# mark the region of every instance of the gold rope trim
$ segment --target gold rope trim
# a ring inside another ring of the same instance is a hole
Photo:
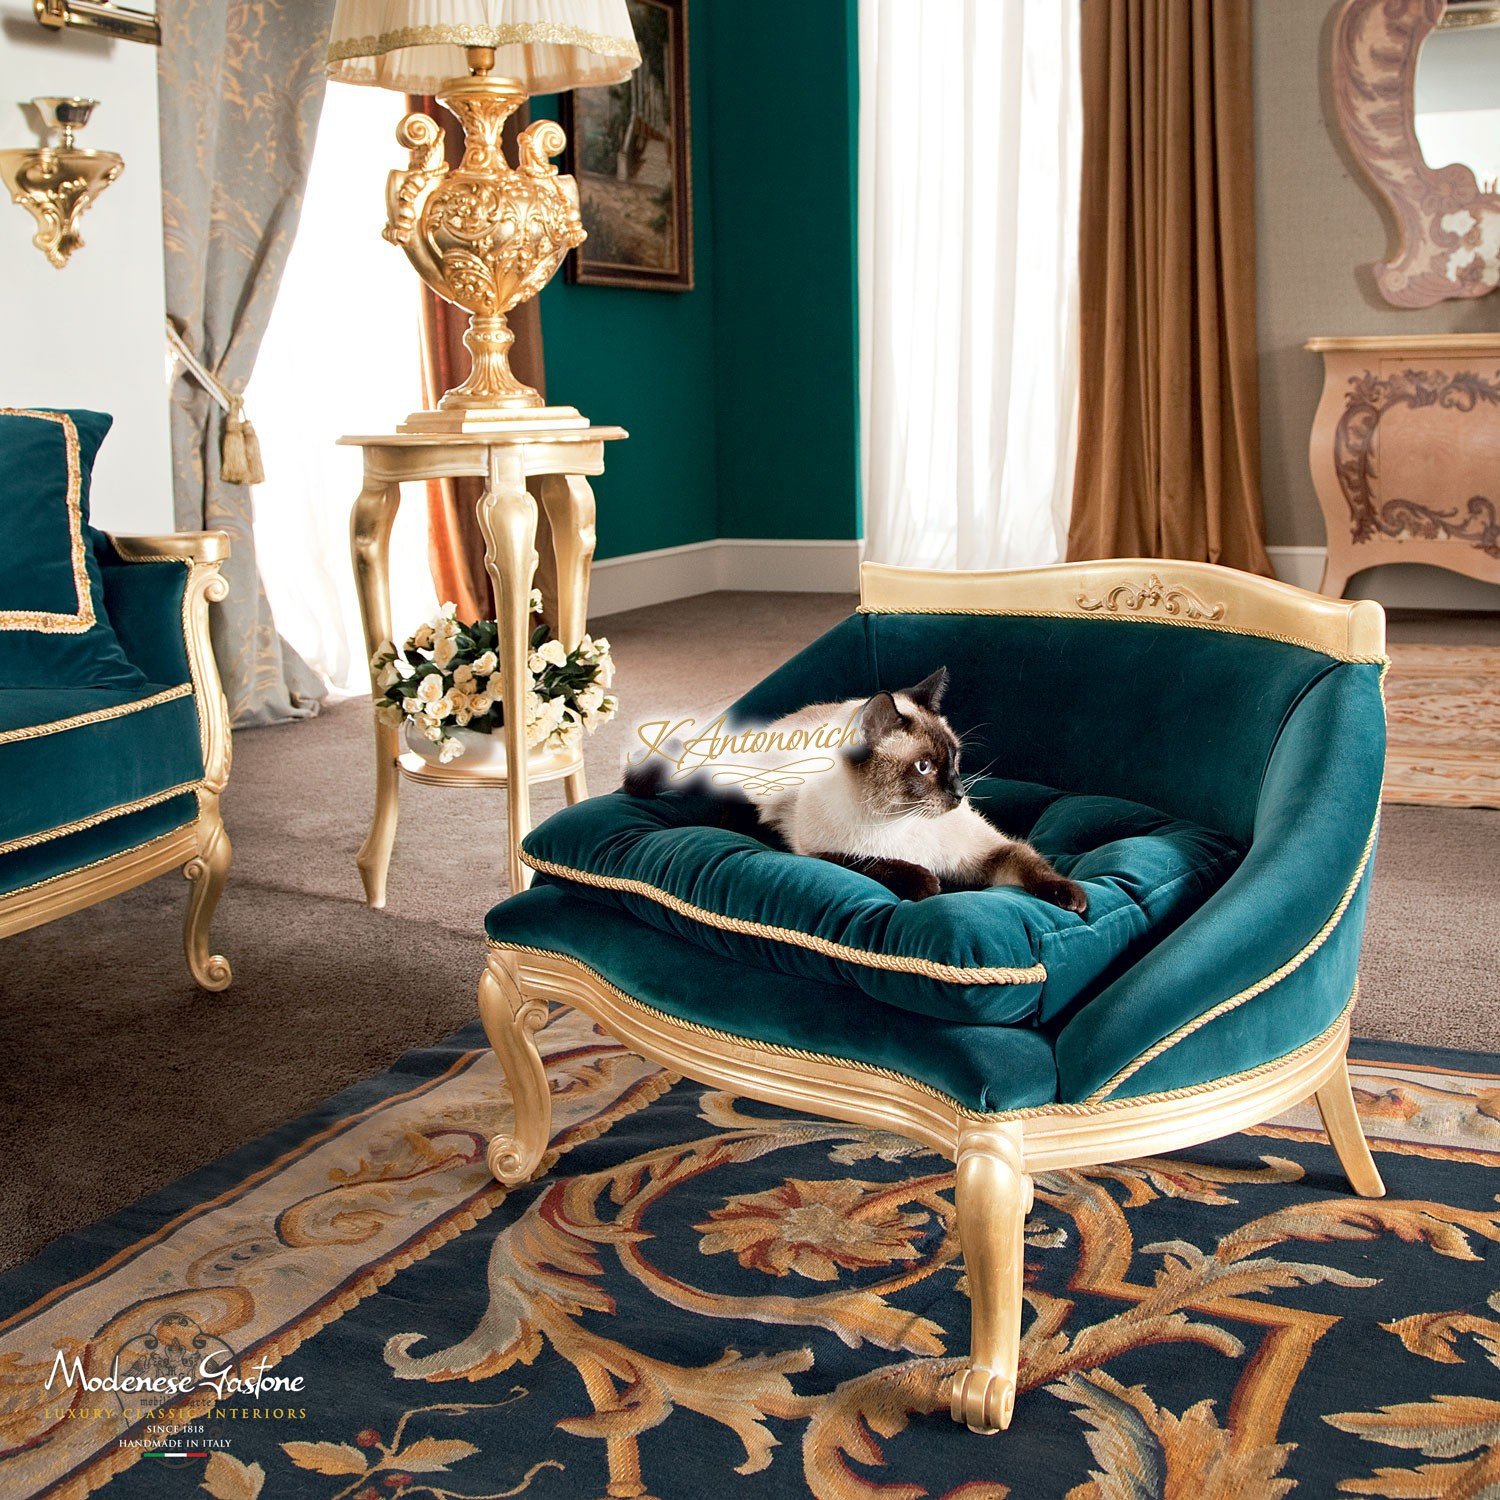
[[[727,916],[693,905],[659,888],[637,880],[593,874],[532,856],[523,849],[519,857],[538,872],[601,888],[643,896],[683,916],[726,931],[780,942],[864,966],[913,974],[946,982],[997,985],[1040,983],[1046,979],[1045,966],[967,968],[909,956],[879,954],[792,929]]]
[[[453,22],[394,28],[380,33],[331,41],[326,57],[329,63],[376,56],[401,48],[436,45],[496,47],[545,44],[580,47],[606,57],[621,57],[640,63],[639,49],[633,36],[612,36],[575,25],[543,22],[511,23],[496,25]]]
[[[1378,812],[1353,876],[1330,917],[1308,943],[1289,960],[1257,982],[1205,1011],[1153,1045],[1108,1080],[1085,1102],[1099,1102],[1105,1099],[1140,1069],[1201,1028],[1268,990],[1290,975],[1321,948],[1339,924],[1354,896],[1372,854],[1379,826]]]
[[[1105,1114],[1137,1106],[1193,1097],[1250,1080],[1291,1063],[1325,1043],[1328,1037],[1348,1020],[1357,999],[1358,983],[1336,1018],[1318,1034],[1287,1053],[1244,1070],[1201,1083],[1120,1099],[1053,1103],[992,1112],[978,1112],[960,1104],[944,1091],[899,1071],[879,1065],[751,1038],[673,1015],[629,994],[588,964],[570,954],[529,945],[503,942],[487,939],[491,951],[525,953],[561,961],[577,967],[621,1001],[672,1027],[767,1054],[819,1063],[881,1077],[921,1093],[953,1110],[959,1118],[989,1122],[1054,1116],[1081,1117]]]
[[[136,701],[41,724],[0,732],[0,745],[42,737],[89,724],[116,719],[191,695],[193,691],[192,683],[188,682]]]
[[[116,805],[91,816],[39,833],[0,843],[0,855],[8,854],[89,829],[107,821],[149,808],[177,796],[197,790],[202,784],[201,778],[125,803]]]
[[[1384,654],[1356,654],[1337,651],[1295,635],[1222,622],[1168,615],[1102,614],[1066,609],[1014,608],[873,606],[860,603],[856,613],[875,615],[961,615],[1050,618],[1092,621],[1103,623],[1138,623],[1171,625],[1268,639],[1306,649],[1345,663],[1389,666],[1389,657]]]
[[[81,511],[82,476],[80,452],[76,424],[64,413],[0,407],[0,416],[18,416],[57,423],[63,432],[68,478],[65,502],[69,524],[71,565],[78,608],[74,614],[29,610],[0,611],[0,630],[32,630],[42,633],[81,634],[97,622],[87,573]]]

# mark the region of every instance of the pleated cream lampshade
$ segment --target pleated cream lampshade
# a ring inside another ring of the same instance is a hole
[[[518,81],[527,95],[620,83],[641,61],[624,0],[337,0],[328,55],[328,74],[336,80],[418,94],[435,92],[443,83],[469,72],[466,47],[495,48],[494,75]]]

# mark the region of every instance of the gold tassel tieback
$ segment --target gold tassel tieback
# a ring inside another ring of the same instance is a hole
[[[259,484],[264,482],[264,472],[259,441],[252,423],[245,417],[243,398],[234,396],[225,423],[221,454],[221,479],[227,483]]]
[[[174,324],[168,319],[166,325],[167,340],[173,355],[226,414],[222,439],[220,478],[227,484],[261,484],[265,478],[259,441],[253,426],[245,416],[243,396],[232,391],[207,369],[194,353]]]

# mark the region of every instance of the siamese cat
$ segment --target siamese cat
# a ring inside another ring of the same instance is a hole
[[[944,667],[910,689],[877,693],[868,700],[812,705],[766,726],[768,734],[858,719],[858,739],[836,757],[833,768],[794,787],[755,798],[758,820],[777,831],[790,849],[856,870],[878,881],[902,899],[920,900],[946,891],[1015,885],[1058,907],[1081,914],[1088,909],[1083,887],[1063,876],[1031,845],[1004,835],[970,804],[959,774],[960,740],[939,710],[949,677]],[[626,774],[625,789],[635,795],[651,795],[661,783],[646,767],[634,767]]]

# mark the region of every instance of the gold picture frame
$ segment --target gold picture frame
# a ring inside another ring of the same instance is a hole
[[[589,238],[566,258],[565,274],[569,283],[689,292],[694,286],[691,139],[687,0],[628,0],[631,21],[642,55],[642,65],[622,84],[567,93],[560,100],[561,121],[568,136],[563,169],[577,181],[581,216]]]

